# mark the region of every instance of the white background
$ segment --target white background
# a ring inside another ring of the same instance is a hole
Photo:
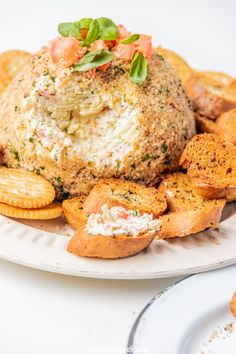
[[[82,279],[51,274],[29,269],[2,261],[0,261],[0,354],[49,354],[124,353],[129,330],[139,312],[149,299],[174,279],[142,281],[121,281]],[[56,35],[57,24],[62,21],[72,21],[84,17],[94,17],[105,16],[113,18],[117,23],[123,23],[133,32],[153,34],[154,43],[175,50],[186,58],[192,66],[201,69],[221,70],[236,76],[236,49],[235,45],[236,23],[235,19],[236,9],[236,2],[228,0],[191,0],[143,1],[136,0],[130,1],[81,0],[27,1],[0,0],[0,50],[13,49],[24,49],[33,52]]]

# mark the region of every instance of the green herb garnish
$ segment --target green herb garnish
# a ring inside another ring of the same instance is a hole
[[[60,23],[58,26],[58,30],[59,34],[60,34],[65,37],[70,36],[72,36],[78,39],[82,39],[81,38],[80,28],[77,23]]]
[[[17,161],[20,161],[19,152],[17,150],[13,149],[11,149],[11,152],[14,156]]]
[[[142,162],[152,159],[153,157],[147,153],[148,154],[143,155],[142,158]]]
[[[135,210],[133,210],[133,214],[134,216],[138,216],[139,218],[140,214],[139,211]]]
[[[62,181],[61,177],[57,177],[56,179],[55,177],[55,181],[58,183],[62,183]]]
[[[96,20],[92,20],[92,23],[91,21],[90,25],[85,41],[86,45],[90,45],[91,44],[96,40],[100,38],[101,30],[99,22],[95,19]]]
[[[32,137],[30,137],[29,140],[29,142],[33,143],[34,142],[34,138]]]
[[[101,17],[96,20],[99,22],[99,23],[101,31],[100,39],[105,40],[114,40],[118,38],[119,34],[119,30],[115,23],[110,19],[109,18]]]
[[[161,150],[164,154],[166,152],[168,148],[166,143],[163,143],[161,147]]]
[[[74,70],[77,71],[87,71],[100,66],[109,62],[113,59],[113,54],[109,51],[104,49],[100,49],[94,51],[87,54],[74,65]]]
[[[140,38],[140,35],[138,34],[134,34],[129,37],[119,42],[122,44],[127,45],[132,43],[136,41]]]
[[[109,18],[102,17],[95,19],[88,18],[84,18],[76,22],[70,23],[60,23],[58,27],[58,31],[63,37],[72,36],[80,40],[84,40],[83,45],[87,46],[93,43],[96,39],[109,40],[113,40],[118,38],[119,34],[119,30],[115,23]],[[81,34],[81,29],[87,29],[88,31],[86,38],[83,38]]]
[[[137,52],[134,57],[131,63],[130,70],[130,78],[133,83],[141,85],[145,80],[147,76],[147,61],[143,54],[139,52]]]
[[[164,164],[167,165],[169,165],[171,161],[170,155],[168,153],[165,158]]]

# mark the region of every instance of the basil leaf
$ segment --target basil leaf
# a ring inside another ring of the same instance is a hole
[[[87,71],[100,66],[109,62],[113,59],[113,54],[109,51],[104,49],[100,49],[94,51],[87,54],[74,65],[74,70],[82,72]]]
[[[92,22],[90,24],[89,30],[86,37],[86,44],[88,45],[92,44],[95,40],[99,38],[101,32],[99,22],[95,19],[96,20],[92,20]]]
[[[100,39],[105,40],[114,40],[118,38],[119,34],[119,30],[115,23],[110,19],[109,18],[101,17],[96,20],[100,23],[99,24],[101,29],[101,32]]]
[[[81,19],[77,22],[76,23],[80,29],[89,29],[90,27],[91,21],[92,23],[92,18],[83,18]]]
[[[131,80],[133,83],[141,85],[145,80],[147,76],[147,61],[143,54],[139,52],[137,52],[134,57],[131,63],[130,69],[130,73],[129,73]]]
[[[60,23],[58,26],[58,30],[59,34],[60,34],[65,37],[69,36],[78,37],[79,39],[80,35],[80,31],[76,23]]]
[[[138,34],[134,34],[130,36],[131,37],[126,38],[121,41],[120,42],[120,43],[125,45],[130,44],[136,41],[140,38],[140,35]]]

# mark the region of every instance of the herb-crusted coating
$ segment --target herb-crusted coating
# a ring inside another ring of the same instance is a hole
[[[91,72],[75,72],[73,68],[59,69],[53,65],[48,48],[44,47],[40,52],[33,56],[30,62],[12,82],[1,97],[0,110],[0,129],[3,158],[4,163],[8,166],[25,169],[36,172],[52,182],[57,189],[58,195],[64,198],[88,193],[99,179],[114,177],[137,182],[152,186],[158,182],[164,172],[176,170],[182,151],[189,140],[195,133],[195,125],[192,109],[181,83],[168,63],[163,60],[158,54],[154,53],[148,67],[148,77],[142,86],[132,83],[129,77],[129,66],[121,61],[114,62],[106,71],[97,71],[96,76]]]

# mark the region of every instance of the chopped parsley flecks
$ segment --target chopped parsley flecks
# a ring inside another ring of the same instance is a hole
[[[30,137],[29,140],[29,142],[33,143],[35,139],[32,137]]]
[[[47,70],[42,74],[45,76],[49,75],[49,71]]]
[[[142,162],[149,160],[153,157],[147,153],[148,154],[143,155],[142,158]]]
[[[137,217],[141,216],[140,215],[139,211],[135,210],[133,210],[133,215]]]
[[[165,159],[164,163],[165,165],[169,165],[171,161],[170,155],[168,154],[167,153]]]
[[[20,161],[19,152],[17,150],[13,149],[11,149],[11,153],[13,154],[15,159],[18,161]]]
[[[57,183],[62,183],[62,181],[61,177],[56,177],[55,180]]]
[[[56,76],[51,76],[51,79],[54,83],[56,80]]]
[[[55,177],[55,180],[58,184],[58,186],[56,187],[59,192],[60,193],[63,200],[66,199],[68,199],[70,197],[70,193],[65,191],[64,188],[63,183],[61,177],[57,177],[56,179]]]
[[[161,147],[161,151],[164,153],[168,151],[167,150],[168,148],[166,143],[163,143]]]

